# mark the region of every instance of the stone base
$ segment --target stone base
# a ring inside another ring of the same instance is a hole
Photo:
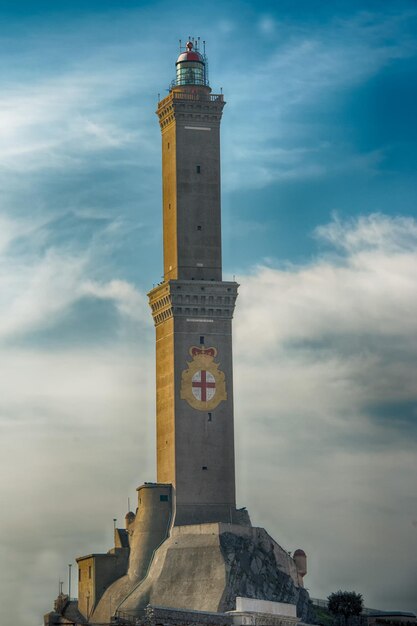
[[[170,535],[156,551],[145,578],[138,583],[131,582],[128,576],[121,577],[106,590],[89,621],[94,624],[109,622],[113,615],[141,616],[146,606],[169,607],[173,609],[219,613],[236,610],[236,597],[242,597],[294,604],[297,608],[298,621],[309,621],[309,605],[307,592],[302,588],[293,559],[268,534],[264,529],[230,524],[214,523],[198,525],[173,527]]]

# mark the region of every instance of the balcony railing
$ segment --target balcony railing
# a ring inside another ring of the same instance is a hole
[[[169,95],[159,102],[159,108],[163,107],[171,99],[179,101],[198,101],[223,102],[224,97],[223,94],[219,94],[193,93],[180,91],[174,90],[176,91],[171,91]]]

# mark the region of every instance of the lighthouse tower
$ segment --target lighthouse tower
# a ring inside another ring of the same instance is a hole
[[[222,281],[220,186],[220,123],[225,102],[222,94],[213,94],[208,84],[206,59],[190,40],[176,62],[176,78],[167,97],[160,101],[157,110],[162,136],[164,281],[148,294],[156,329],[157,443],[157,481],[173,485],[174,525],[214,522],[232,522],[236,519],[233,412],[232,347],[232,320],[237,292],[237,283]]]

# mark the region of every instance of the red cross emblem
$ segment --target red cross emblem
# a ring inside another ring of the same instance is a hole
[[[206,370],[198,370],[192,377],[192,392],[195,398],[199,401],[205,402],[210,400],[214,397],[216,385],[214,376],[210,372]]]

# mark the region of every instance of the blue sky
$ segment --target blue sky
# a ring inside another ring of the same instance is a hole
[[[235,377],[238,490],[240,504],[248,506],[254,523],[264,526],[287,549],[304,548],[310,558],[306,584],[314,597],[324,597],[339,587],[363,592],[368,607],[417,611],[415,550],[417,546],[416,441],[416,310],[417,306],[416,133],[417,10],[414,2],[220,2],[180,5],[164,2],[4,2],[0,3],[0,287],[0,408],[2,487],[8,514],[2,518],[1,569],[2,620],[25,626],[47,609],[68,562],[80,554],[109,549],[113,517],[123,517],[127,498],[141,481],[155,479],[154,430],[153,329],[145,296],[162,272],[160,133],[154,110],[173,77],[179,39],[192,35],[206,39],[212,91],[223,89],[227,103],[222,124],[222,188],[224,273],[242,283],[235,321]]]

